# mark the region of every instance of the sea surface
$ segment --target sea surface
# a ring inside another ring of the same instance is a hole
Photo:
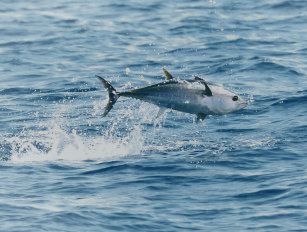
[[[43,231],[288,231],[307,231],[307,10],[307,2],[303,0],[213,1],[198,0],[188,1],[178,0],[170,1],[160,0],[90,1],[72,0],[34,1],[0,0],[0,206],[0,232]],[[98,74],[109,80],[115,88],[121,91],[158,83],[164,80],[162,67],[166,67],[173,75],[181,79],[191,79],[195,74],[242,95],[250,103],[247,108],[225,116],[210,116],[200,123],[196,122],[195,116],[170,110],[157,119],[158,107],[132,99],[120,98],[107,117],[102,117],[108,94],[94,75]]]

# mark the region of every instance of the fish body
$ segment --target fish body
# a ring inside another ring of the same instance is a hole
[[[197,115],[198,119],[204,119],[208,115],[223,115],[243,108],[248,104],[240,97],[232,92],[212,83],[209,83],[198,77],[192,80],[175,80],[171,74],[164,69],[167,79],[166,81],[149,86],[119,93],[104,79],[98,76],[101,81],[109,93],[109,102],[105,110],[104,116],[109,112],[116,101],[119,97],[130,97],[154,104],[163,109],[170,109]]]

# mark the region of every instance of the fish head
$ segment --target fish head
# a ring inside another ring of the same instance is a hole
[[[229,95],[223,98],[225,103],[225,108],[230,112],[236,111],[245,108],[247,106],[247,102],[240,96],[236,94],[231,94],[233,95]]]
[[[247,106],[247,102],[240,96],[237,94],[223,88],[219,87],[215,89],[214,88],[211,102],[211,109],[217,114],[225,114],[239,110],[244,108]]]

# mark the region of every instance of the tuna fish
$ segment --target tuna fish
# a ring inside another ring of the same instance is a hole
[[[207,115],[224,115],[241,109],[247,106],[247,102],[242,98],[236,94],[230,91],[225,89],[221,86],[207,82],[203,79],[196,76],[191,80],[180,80],[173,77],[167,70],[163,68],[164,73],[166,77],[166,81],[156,84],[124,92],[117,92],[115,88],[110,83],[100,76],[97,76],[100,80],[107,91],[109,96],[109,101],[105,109],[103,116],[106,116],[113,106],[119,97],[128,97],[137,99],[154,104],[160,107],[159,116],[163,113],[165,109],[170,109],[197,115],[197,120],[204,120]]]

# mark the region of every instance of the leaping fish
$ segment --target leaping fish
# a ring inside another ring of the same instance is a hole
[[[204,120],[207,115],[222,115],[239,110],[247,106],[247,102],[237,94],[225,89],[221,86],[207,82],[203,79],[197,76],[196,76],[191,80],[178,80],[164,68],[163,69],[166,79],[164,82],[124,92],[117,92],[115,88],[110,83],[100,76],[96,75],[102,83],[104,87],[108,92],[109,100],[104,112],[103,116],[107,115],[114,105],[119,97],[128,97],[137,99],[157,105],[160,109],[158,116],[160,116],[167,109],[175,110],[196,115],[198,120]]]

